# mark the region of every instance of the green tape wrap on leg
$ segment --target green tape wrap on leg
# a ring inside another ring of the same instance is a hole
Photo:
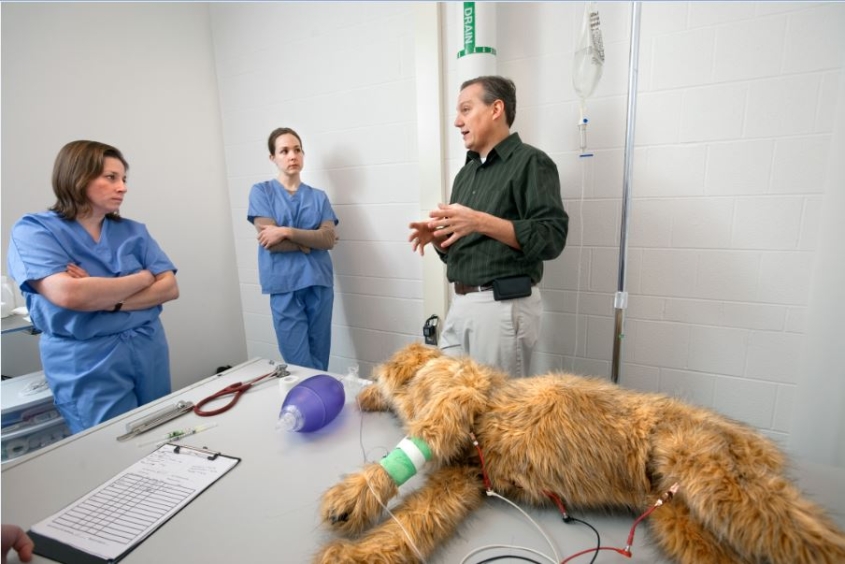
[[[432,454],[430,449],[426,442],[419,438],[415,437],[409,437],[408,439],[413,442],[423,455],[426,461],[430,461],[432,457]]]
[[[405,437],[395,449],[381,460],[380,463],[399,487],[416,474],[425,462],[431,459],[431,452],[428,446],[422,439]]]
[[[414,465],[405,453],[401,449],[396,448],[379,462],[385,469],[399,487],[416,474],[416,469]]]

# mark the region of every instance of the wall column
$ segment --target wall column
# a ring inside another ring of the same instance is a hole
[[[428,212],[446,200],[445,168],[443,130],[443,110],[442,95],[443,89],[440,17],[441,4],[432,2],[415,4],[415,46],[417,119],[420,219],[428,217]],[[426,318],[434,313],[443,321],[448,305],[448,294],[445,266],[430,246],[423,258],[423,312]],[[419,324],[422,332],[423,319]]]

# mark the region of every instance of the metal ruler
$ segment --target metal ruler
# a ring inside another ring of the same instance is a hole
[[[128,432],[118,437],[117,440],[122,442],[128,440],[144,433],[178,417],[193,410],[194,406],[193,402],[187,401],[179,401],[174,405],[155,412],[148,416],[136,422],[132,423],[128,426]]]

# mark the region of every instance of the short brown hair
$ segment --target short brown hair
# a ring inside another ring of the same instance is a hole
[[[109,157],[119,159],[128,171],[129,166],[122,154],[117,148],[100,142],[84,140],[77,140],[66,144],[59,152],[55,160],[52,178],[52,185],[57,201],[50,209],[65,219],[72,220],[91,211],[91,206],[87,196],[87,186],[103,172],[105,159]],[[112,219],[119,219],[118,213],[111,213],[106,216]]]
[[[275,145],[276,139],[282,135],[291,134],[297,138],[300,144],[300,147],[304,149],[302,146],[302,141],[300,137],[293,129],[285,127],[281,127],[283,128],[278,128],[272,131],[268,139],[268,147],[270,155],[275,155]]]
[[[461,86],[461,90],[476,83],[481,84],[484,92],[482,100],[485,104],[490,105],[497,100],[502,100],[504,105],[506,120],[508,127],[512,126],[515,119],[516,109],[516,87],[514,82],[510,79],[500,76],[482,76],[465,81]]]

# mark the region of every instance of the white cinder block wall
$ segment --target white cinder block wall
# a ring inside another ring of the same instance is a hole
[[[126,217],[143,222],[178,268],[179,299],[165,304],[162,316],[170,348],[172,384],[174,391],[215,373],[217,367],[244,362],[246,356],[236,278],[231,266],[234,258],[223,162],[222,140],[208,7],[200,3],[134,3],[35,2],[1,4],[2,15],[2,238],[0,271],[7,275],[6,256],[11,228],[23,214],[43,210],[55,203],[50,181],[54,158],[63,145],[75,139],[94,139],[117,146],[130,163],[127,197],[121,211]],[[3,336],[3,368],[6,375],[7,361],[20,354],[29,360],[37,350],[21,352],[21,336]]]
[[[423,326],[421,263],[407,245],[408,223],[418,216],[419,188],[416,182],[417,157],[413,11],[410,3],[345,3],[211,4],[229,186],[248,351],[250,357],[279,358],[267,297],[259,292],[255,228],[246,219],[249,189],[256,182],[278,175],[268,158],[267,137],[275,127],[293,127],[302,137],[306,155],[302,181],[326,191],[339,219],[339,242],[332,253],[335,270],[335,294],[330,371],[345,372],[351,364],[359,364],[362,375],[403,344],[419,337]]]
[[[623,348],[621,385],[670,393],[752,424],[783,443],[788,436],[815,251],[833,118],[839,99],[840,49],[832,48],[843,28],[842,4],[656,2],[643,4],[627,282],[630,295]],[[330,370],[341,371],[358,362],[364,374],[402,343],[419,338],[424,314],[421,301],[421,264],[406,243],[408,221],[418,214],[412,5],[398,4],[296,4],[212,4],[211,10],[244,317],[250,356],[278,357],[266,299],[258,289],[254,234],[245,217],[249,186],[276,173],[266,158],[265,138],[273,127],[288,125],[302,133],[307,155],[303,180],[327,191],[340,218],[340,244],[333,250],[337,287]],[[610,374],[613,338],[613,296],[617,286],[631,4],[599,3],[607,59],[601,84],[588,102],[590,159],[578,159],[578,107],[571,81],[572,59],[583,15],[583,3],[497,3],[498,72],[517,81],[519,102],[515,127],[524,140],[547,151],[559,165],[565,204],[571,216],[569,245],[560,258],[548,264],[542,290],[545,306],[543,338],[535,355],[535,371],[562,369],[605,376]],[[463,162],[464,150],[452,123],[458,87],[455,56],[459,49],[461,3],[442,4],[446,150],[449,182]]]
[[[841,49],[835,48],[844,23],[842,4],[654,2],[642,4],[638,96],[626,286],[629,293],[620,385],[673,394],[752,424],[783,443],[787,439],[804,335],[804,322],[828,161],[832,119],[843,94],[838,92]],[[577,134],[578,102],[571,83],[572,59],[583,15],[583,3],[498,3],[498,72],[515,80],[519,91],[515,127],[525,141],[545,149],[559,165],[565,205],[571,217],[569,244],[561,257],[548,265],[542,288],[545,306],[543,338],[535,355],[535,371],[562,369],[609,376],[613,342],[613,295],[617,289],[630,39],[630,3],[598,3],[606,55],[603,79],[588,102],[590,159],[580,159]],[[449,91],[457,92],[454,57],[460,36],[460,3],[447,9]],[[454,135],[448,153],[453,174],[463,163],[463,147]]]

